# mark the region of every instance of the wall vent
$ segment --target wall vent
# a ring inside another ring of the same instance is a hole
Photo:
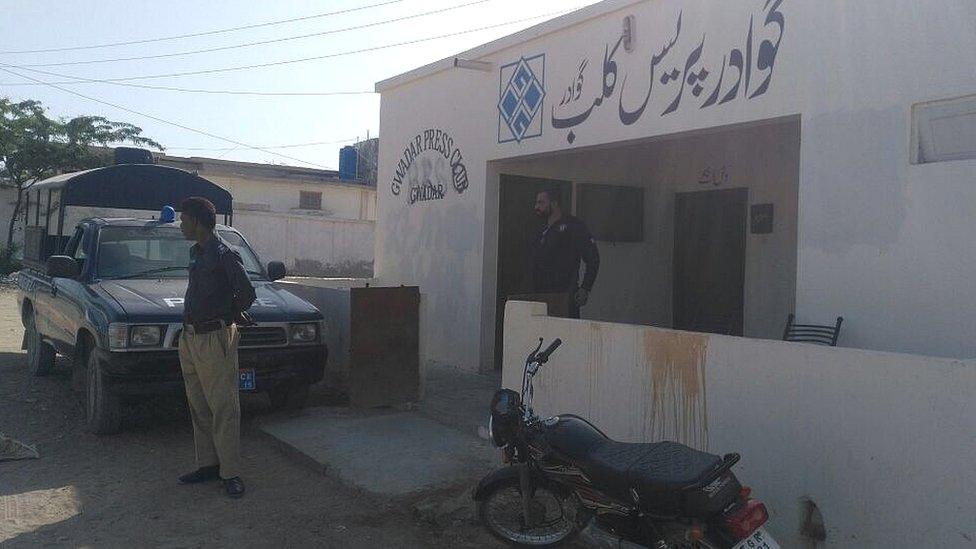
[[[912,109],[912,163],[917,164],[976,159],[976,94],[964,97],[916,104]]]

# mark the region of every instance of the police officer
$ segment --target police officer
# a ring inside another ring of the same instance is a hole
[[[197,470],[180,477],[179,481],[185,485],[220,479],[227,495],[234,498],[243,496],[245,489],[240,474],[240,425],[238,349],[238,324],[247,320],[246,311],[256,299],[255,291],[243,266],[240,255],[221,239],[215,230],[216,217],[214,205],[204,197],[190,197],[181,203],[181,230],[185,238],[196,242],[190,249],[189,280],[184,303],[184,326],[179,343],[179,354],[193,427]]]
[[[534,213],[545,222],[534,238],[532,247],[531,276],[534,293],[566,293],[570,299],[570,318],[580,318],[580,307],[586,305],[599,270],[600,258],[595,242],[585,224],[579,219],[562,211],[562,200],[558,190],[548,190],[537,193]],[[581,259],[585,266],[583,281],[579,283],[579,269]]]

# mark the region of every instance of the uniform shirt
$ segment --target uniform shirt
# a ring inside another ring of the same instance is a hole
[[[240,312],[249,308],[256,298],[255,291],[243,266],[240,255],[215,233],[204,245],[194,244],[190,250],[189,279],[184,302],[184,322],[196,323],[219,319],[232,323]]]
[[[564,215],[551,226],[544,226],[535,236],[532,247],[532,272],[533,292],[548,293],[575,291],[578,284],[580,260],[585,263],[585,273],[580,287],[591,290],[595,282],[599,268],[600,258],[595,242],[585,224],[577,218],[569,215]]]

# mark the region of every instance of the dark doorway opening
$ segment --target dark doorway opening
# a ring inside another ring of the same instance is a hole
[[[496,313],[495,346],[495,369],[501,369],[505,302],[509,296],[523,295],[531,293],[530,281],[528,276],[531,239],[542,222],[533,214],[536,195],[543,190],[558,189],[564,201],[564,211],[571,211],[572,184],[566,181],[501,174],[499,192],[498,247]]]
[[[747,226],[748,188],[676,194],[675,215],[673,318],[674,329],[739,336],[743,336],[746,234]]]

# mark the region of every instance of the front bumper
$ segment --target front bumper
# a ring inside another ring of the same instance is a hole
[[[102,367],[104,379],[113,393],[134,395],[143,394],[163,394],[183,391],[184,386],[178,353],[174,350],[139,352],[111,352],[97,348],[96,355]],[[323,344],[319,345],[246,349],[239,349],[239,368],[255,369],[255,392],[261,392],[280,385],[291,384],[313,384],[323,380],[329,349]]]

